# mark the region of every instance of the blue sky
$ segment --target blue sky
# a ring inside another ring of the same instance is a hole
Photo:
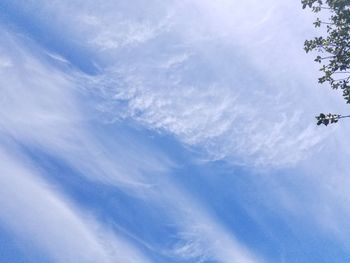
[[[339,93],[317,84],[319,73],[312,56],[303,52],[303,41],[318,33],[312,26],[314,15],[302,10],[299,1],[174,0],[99,0],[21,1],[1,0],[0,9],[0,262],[57,262],[190,263],[348,262],[350,257],[350,184],[348,164],[349,147],[346,133],[350,127],[346,121],[327,128],[315,126],[314,116],[321,112],[349,113]]]

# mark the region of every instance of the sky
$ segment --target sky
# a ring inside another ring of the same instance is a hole
[[[300,1],[256,0],[181,0],[59,0],[1,0],[0,8],[0,262],[60,262],[182,263],[257,263],[350,262],[350,182],[348,160],[350,146],[347,133],[350,123],[345,120],[326,128],[315,126],[315,116],[321,112],[350,113],[340,93],[316,82],[320,74],[311,54],[305,54],[303,47],[304,40],[321,33],[312,26],[315,17],[310,11],[302,10]]]

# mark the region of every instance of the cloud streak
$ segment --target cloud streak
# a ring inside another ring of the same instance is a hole
[[[150,262],[139,253],[139,252],[132,248],[123,240],[119,239],[112,235],[103,232],[103,228],[89,219],[85,219],[83,214],[79,213],[77,209],[58,194],[41,179],[38,176],[36,171],[26,165],[21,165],[25,160],[13,158],[10,153],[2,148],[0,153],[1,159],[0,177],[1,183],[0,197],[1,209],[0,218],[3,224],[7,226],[23,240],[27,242],[33,242],[41,250],[56,262],[115,262],[115,260],[126,262]]]
[[[143,201],[146,208],[164,211],[166,224],[174,226],[175,243],[152,246],[141,234],[126,228],[127,235],[134,236],[135,248],[141,244],[160,255],[179,261],[261,262],[255,251],[236,238],[235,231],[225,227],[220,218],[210,213],[214,202],[205,203],[205,195],[197,197],[170,177],[171,171],[178,165],[156,147],[117,127],[130,123],[146,133],[171,135],[188,148],[198,150],[203,160],[226,160],[229,168],[240,166],[257,173],[280,168],[281,175],[268,177],[269,184],[261,191],[265,179],[255,180],[252,184],[259,185],[261,192],[266,192],[265,206],[280,211],[279,219],[290,222],[289,215],[311,224],[313,229],[324,229],[345,240],[343,228],[348,225],[341,217],[348,218],[347,200],[346,157],[332,160],[344,164],[330,185],[328,176],[321,176],[327,163],[326,139],[335,134],[346,137],[335,130],[321,131],[310,122],[323,104],[337,105],[337,100],[324,91],[312,96],[316,68],[312,68],[301,50],[302,41],[309,32],[302,25],[310,22],[310,17],[304,18],[296,10],[296,4],[271,0],[260,4],[255,1],[194,1],[139,1],[131,6],[125,1],[54,1],[48,4],[43,1],[29,1],[19,4],[9,4],[20,14],[25,14],[37,25],[36,29],[23,29],[15,17],[8,18],[10,26],[2,32],[0,59],[1,104],[0,125],[2,149],[19,144],[42,151],[52,157],[63,161],[80,175],[97,184],[119,190]],[[43,210],[51,206],[57,214],[67,222],[75,235],[82,235],[87,245],[92,248],[90,257],[106,261],[118,259],[122,261],[140,262],[148,260],[136,252],[137,258],[130,257],[138,249],[130,248],[128,242],[115,237],[115,233],[102,222],[91,223],[67,198],[48,187],[37,171],[22,165],[23,159],[1,151],[7,164],[3,166],[3,181],[10,186],[2,195],[4,203],[15,196],[15,183],[29,188],[18,197],[18,207]],[[82,245],[55,230],[64,226],[54,221],[53,214],[48,213],[37,219],[51,229],[48,238],[61,241],[57,250],[45,242],[44,232],[36,240],[57,262],[86,257],[72,250],[80,251]],[[22,231],[35,233],[34,215],[10,206],[7,212],[2,212],[2,220],[21,235]],[[289,176],[282,173],[286,167],[298,167],[298,175]],[[27,225],[10,221],[19,215],[29,220]],[[322,159],[322,170],[317,170],[312,164],[318,158]],[[256,215],[259,209],[253,205],[245,208]],[[235,178],[227,181],[226,188],[236,183]],[[35,191],[31,204],[24,202]],[[102,233],[93,230],[100,227],[109,229]],[[264,221],[263,214],[255,217],[257,222]],[[163,224],[159,221],[150,223],[149,227]],[[332,142],[333,152],[337,151],[336,143]],[[290,186],[291,181],[296,185],[297,190]],[[71,248],[65,248],[66,239]],[[122,256],[117,251],[127,251]],[[328,167],[328,174],[335,173]],[[8,174],[16,174],[12,180]],[[307,195],[310,190],[316,195]],[[202,177],[199,182],[205,184]],[[67,249],[69,253],[61,255]]]
[[[166,212],[172,222],[182,234],[178,238],[190,246],[196,246],[200,254],[195,258],[209,258],[229,263],[233,257],[242,262],[257,262],[246,248],[228,234],[204,212],[188,213],[189,210],[204,210],[184,193],[171,186],[172,182],[163,181],[156,176],[166,173],[172,164],[164,157],[142,145],[120,134],[121,138],[114,141],[116,147],[111,148],[112,142],[108,142],[110,149],[99,139],[100,135],[89,124],[89,119],[81,114],[90,110],[77,98],[74,88],[80,84],[75,78],[79,73],[66,74],[56,69],[58,63],[69,63],[64,59],[57,59],[57,55],[42,53],[36,49],[36,45],[32,43],[34,52],[32,53],[22,46],[22,39],[14,37],[3,29],[3,65],[0,81],[3,85],[2,96],[6,98],[1,115],[2,145],[2,183],[7,186],[1,195],[3,204],[13,202],[1,211],[2,222],[10,227],[19,238],[35,244],[56,262],[87,262],[91,259],[100,262],[109,262],[117,260],[125,262],[149,262],[134,247],[110,230],[103,230],[105,224],[85,219],[83,213],[69,202],[68,198],[51,189],[48,183],[41,179],[42,174],[30,167],[23,167],[22,162],[29,162],[18,153],[10,154],[3,149],[15,149],[18,145],[40,150],[54,158],[64,160],[87,178],[92,181],[115,187],[145,200],[151,206],[172,207],[174,212]],[[184,246],[169,249],[166,255],[182,260],[194,259],[190,252],[184,252]],[[17,194],[16,189],[24,189],[21,193]],[[88,247],[90,254],[82,252]],[[182,58],[170,64],[182,62]],[[127,150],[123,146],[127,138]],[[36,234],[35,238],[25,238]],[[196,228],[191,229],[196,221]],[[43,231],[39,231],[38,226],[42,227]],[[24,220],[13,220],[18,217]]]

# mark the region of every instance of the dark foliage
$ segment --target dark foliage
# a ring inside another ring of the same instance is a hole
[[[325,27],[327,34],[326,36],[315,37],[314,39],[308,40],[305,41],[304,48],[306,52],[315,51],[319,53],[314,60],[321,65],[320,70],[322,72],[322,76],[318,79],[319,83],[329,83],[333,89],[341,89],[343,96],[347,103],[350,103],[350,0],[302,0],[303,9],[310,8],[314,13],[325,12],[329,15],[327,21],[322,21],[318,17],[314,23],[315,27]],[[331,114],[329,115],[321,114],[315,118],[318,120],[317,125],[323,124],[327,125],[336,122],[340,119],[341,115]]]

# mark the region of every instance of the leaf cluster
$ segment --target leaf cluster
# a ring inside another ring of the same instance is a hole
[[[342,116],[337,114],[330,114],[332,113],[326,114],[320,113],[320,115],[318,116],[316,116],[317,121],[317,125],[325,124],[323,125],[328,126],[328,124],[337,123]]]
[[[350,0],[302,0],[303,9],[310,8],[314,13],[327,12],[330,14],[328,20],[323,21],[318,17],[314,23],[314,27],[321,27],[322,26],[326,28],[327,35],[325,36],[316,37],[310,40],[306,40],[304,44],[304,48],[307,53],[311,51],[316,51],[320,54],[315,59],[315,61],[321,64],[320,71],[324,74],[317,80],[321,83],[328,82],[333,89],[341,89],[343,93],[343,96],[347,103],[350,103]]]

